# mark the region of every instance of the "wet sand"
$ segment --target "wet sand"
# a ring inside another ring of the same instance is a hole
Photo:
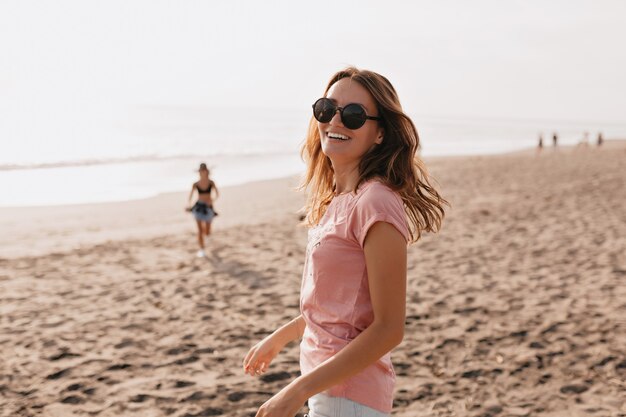
[[[292,191],[296,179],[291,178],[224,189],[207,259],[195,259],[195,224],[183,210],[187,195],[177,193],[143,201],[50,208],[44,219],[33,220],[42,209],[0,209],[0,416],[253,416],[258,406],[298,374],[298,345],[289,345],[259,380],[242,374],[240,363],[249,346],[298,313],[298,297],[307,231],[297,225],[302,196]],[[598,148],[531,151],[495,156],[444,158],[428,162],[452,206],[440,235],[428,235],[408,249],[408,305],[405,340],[392,354],[397,376],[394,416],[626,416],[626,169],[626,143],[615,141]]]

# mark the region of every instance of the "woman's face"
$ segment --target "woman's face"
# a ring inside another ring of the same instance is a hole
[[[365,154],[374,146],[382,142],[384,131],[376,120],[367,120],[363,126],[354,130],[348,129],[343,124],[338,110],[329,123],[318,122],[318,127],[321,140],[322,151],[330,158],[334,165],[341,164],[358,163]],[[365,109],[368,116],[379,116],[374,99],[365,87],[359,83],[348,78],[343,78],[337,82],[330,88],[326,97],[334,101],[337,106],[342,107],[352,103],[361,104]]]

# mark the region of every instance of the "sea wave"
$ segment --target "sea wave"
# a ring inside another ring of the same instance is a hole
[[[28,170],[71,167],[92,166],[98,165],[121,164],[144,162],[158,162],[179,160],[216,158],[229,157],[247,157],[270,156],[280,156],[292,154],[295,152],[281,152],[269,151],[265,152],[259,151],[241,151],[239,152],[228,152],[193,154],[160,155],[154,154],[130,156],[126,157],[112,158],[85,159],[21,164],[0,164],[0,171]]]

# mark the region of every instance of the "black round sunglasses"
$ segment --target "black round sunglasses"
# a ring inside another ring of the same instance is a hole
[[[368,116],[365,109],[361,104],[351,103],[343,107],[339,107],[331,100],[327,98],[320,98],[312,105],[313,109],[313,113],[316,120],[322,123],[327,123],[331,121],[337,111],[340,111],[341,120],[344,126],[351,130],[356,130],[363,126],[367,120],[382,120],[381,117]]]

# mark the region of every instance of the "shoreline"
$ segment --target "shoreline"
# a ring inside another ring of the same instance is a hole
[[[124,197],[108,195],[105,199],[99,200],[93,195],[88,198],[88,201],[78,202],[63,202],[48,204],[44,203],[20,204],[12,204],[0,205],[0,210],[7,209],[25,209],[38,208],[45,209],[61,207],[78,206],[87,206],[100,204],[123,203],[134,201],[140,201],[178,193],[186,193],[186,189],[178,191],[165,191],[163,192],[149,189],[154,186],[146,184],[147,188],[142,190],[141,193],[147,194],[136,197]],[[424,160],[427,164],[441,160],[453,159],[456,160],[467,158],[486,157],[496,157],[536,152],[537,147],[530,148],[524,148],[503,152],[468,154],[453,154],[445,155],[423,156]],[[297,175],[301,175],[299,173],[289,174],[273,173],[265,178],[257,180],[255,179],[242,179],[233,181],[227,174],[228,182],[223,179],[225,172],[219,172],[213,177],[223,187],[244,186],[248,184],[260,181],[278,180]],[[608,139],[603,146],[613,146],[621,143],[626,142],[626,139]],[[567,152],[578,147],[574,145],[560,145],[558,151]],[[546,152],[554,150],[551,146],[546,145],[543,150]],[[139,160],[140,163],[150,163],[159,161],[151,161]],[[71,166],[63,166],[58,169],[63,169],[72,168]],[[302,163],[302,169],[304,169],[304,163],[300,161],[299,155],[297,159]],[[185,160],[185,158],[174,158],[174,160]],[[294,168],[290,167],[289,171],[294,172]],[[108,164],[98,164],[97,166],[105,166]],[[590,148],[595,148],[595,145],[589,145]],[[190,181],[193,181],[193,176],[190,176]],[[87,167],[92,167],[92,165],[84,165]],[[84,167],[81,164],[77,167]],[[192,164],[189,160],[187,164]],[[293,154],[289,157],[295,157]]]
[[[183,190],[181,191],[174,191],[158,192],[153,195],[142,197],[126,199],[121,199],[87,202],[63,204],[17,205],[0,206],[0,217],[2,210],[25,209],[43,209],[63,207],[83,206],[87,206],[103,204],[109,204],[126,203],[153,199],[175,194],[186,193],[187,191]],[[427,156],[423,158],[427,165],[432,162],[451,159],[456,160],[468,158],[498,157],[513,156],[523,154],[536,153],[537,147],[527,148],[503,152],[478,154],[458,154]],[[245,180],[239,183],[229,184],[221,188],[239,187],[260,182],[282,180],[300,175],[301,174],[293,174],[291,175],[279,175],[257,180]],[[618,146],[623,143],[626,143],[626,139],[607,139],[603,147]],[[557,150],[567,152],[577,149],[578,145],[560,145]],[[556,150],[550,145],[546,145],[543,152],[550,152]],[[589,145],[589,149],[597,147],[594,145]],[[172,158],[175,159],[184,159],[182,158]],[[138,161],[145,162],[143,159]],[[33,169],[41,169],[37,167]]]
[[[191,215],[183,210],[189,192],[169,192],[142,199],[108,202],[45,206],[9,207],[0,207],[0,228],[3,232],[0,238],[0,258],[10,259],[27,256],[39,256],[54,252],[63,252],[92,245],[140,237],[151,238],[184,234],[193,240],[196,232],[196,225]],[[256,224],[275,221],[288,212],[295,218],[304,204],[304,196],[295,191],[301,175],[248,182],[243,184],[220,187],[220,198],[215,205],[220,216],[214,222],[214,232],[218,233],[233,226]],[[476,160],[491,160],[496,161],[533,155],[537,156],[537,149],[527,149],[508,153],[464,156],[444,156],[424,158],[426,165],[437,182],[441,174],[458,163]],[[578,150],[597,151],[595,145],[583,150],[573,146],[556,148],[544,148],[541,155],[547,157],[570,154]],[[606,142],[601,150],[626,147],[626,140],[612,140]]]

